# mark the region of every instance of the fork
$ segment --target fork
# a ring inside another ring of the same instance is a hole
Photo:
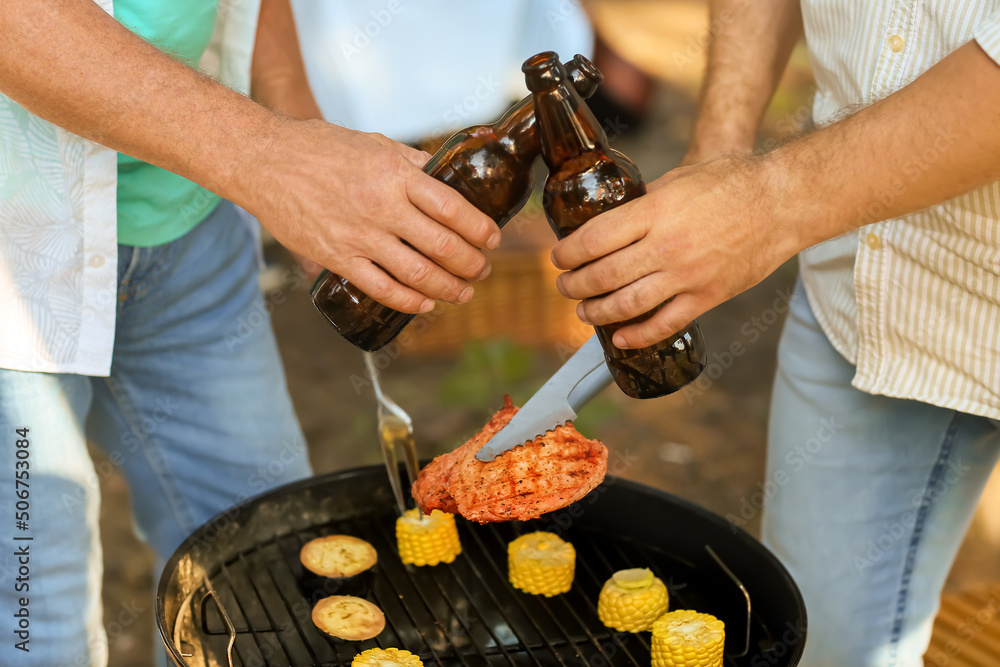
[[[382,392],[373,353],[367,352],[363,353],[368,374],[372,382],[377,402],[378,436],[391,487],[401,516],[407,509],[397,458],[397,447],[402,446],[404,453],[404,462],[411,489],[416,476],[418,466],[412,421],[409,415],[390,398]]]

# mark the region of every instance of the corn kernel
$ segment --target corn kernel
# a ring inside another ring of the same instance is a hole
[[[688,610],[677,610],[663,615],[655,621],[652,627],[652,667],[721,667],[723,663],[724,637],[724,623],[710,615]]]
[[[539,531],[521,536],[508,544],[509,581],[515,587],[525,592],[549,597],[569,591],[573,582],[575,567],[575,551],[572,545],[552,533]]]
[[[424,667],[419,657],[408,651],[395,648],[371,648],[355,656],[350,667]]]
[[[404,513],[396,522],[396,532],[399,554],[403,563],[421,566],[452,562],[462,552],[454,515],[434,509],[429,516],[422,516],[418,507]]]
[[[635,568],[616,572],[604,585],[600,593],[598,604],[598,615],[603,624],[618,631],[631,632],[642,632],[650,629],[654,621],[664,614],[668,608],[668,592],[664,583],[647,568]]]

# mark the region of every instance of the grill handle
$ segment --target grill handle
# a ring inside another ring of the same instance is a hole
[[[217,593],[207,577],[203,573],[203,581],[206,592],[200,603],[200,614],[203,620],[205,616],[207,602],[210,597],[214,600],[227,629],[228,636],[227,653],[228,667],[234,667],[232,654],[236,638],[236,630]],[[174,644],[178,651],[182,651],[182,643],[180,637],[180,628],[185,610],[190,610],[190,602],[197,590],[197,589],[191,591],[182,604],[175,619],[173,636]],[[193,654],[180,652],[183,658],[193,657]]]
[[[750,646],[751,624],[751,617],[752,609],[750,597],[748,591],[742,583],[709,545],[705,545],[706,550],[720,568],[735,585],[739,588],[746,600],[746,608],[747,614],[745,639],[742,651],[731,656],[737,658],[744,657],[749,651]]]

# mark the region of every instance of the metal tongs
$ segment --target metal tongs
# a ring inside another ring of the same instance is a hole
[[[407,506],[397,458],[397,446],[402,446],[404,453],[404,461],[409,481],[407,493],[416,479],[418,466],[412,421],[408,414],[391,399],[382,392],[373,354],[368,352],[363,353],[368,374],[372,382],[377,402],[378,435],[384,461],[400,515],[406,512]]]

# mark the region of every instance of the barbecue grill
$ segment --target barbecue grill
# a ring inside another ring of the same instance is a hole
[[[394,499],[383,466],[371,466],[317,477],[287,485],[216,516],[189,537],[165,565],[156,600],[157,626],[170,657],[179,667],[309,667],[348,665],[355,654],[374,646],[405,648],[419,655],[427,666],[534,665],[649,665],[649,634],[617,633],[600,624],[595,606],[601,586],[615,570],[647,566],[668,585],[671,609],[697,609],[726,621],[725,666],[796,666],[804,648],[807,613],[796,585],[774,556],[748,534],[714,514],[668,493],[609,475],[601,486],[573,506],[530,522],[480,525],[458,519],[463,552],[453,564],[422,568],[400,563],[396,548]],[[576,577],[571,592],[550,598],[522,594],[507,583],[506,545],[518,535],[536,530],[551,530],[574,544],[577,551]],[[298,560],[298,551],[308,540],[327,534],[351,534],[372,542],[380,556],[372,574],[344,587],[329,579],[319,592]],[[311,605],[320,597],[336,594],[361,595],[376,603],[386,614],[385,631],[366,642],[344,642],[324,635],[310,621]]]

